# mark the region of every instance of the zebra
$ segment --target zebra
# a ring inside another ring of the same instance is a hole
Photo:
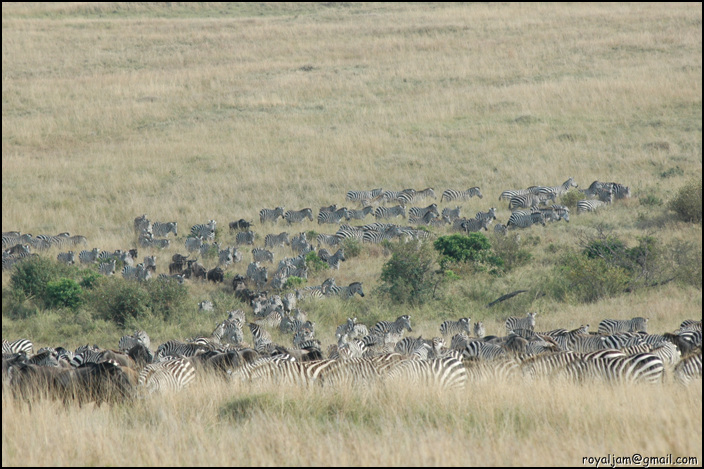
[[[10,342],[4,339],[2,341],[2,352],[3,356],[8,355],[19,353],[23,353],[29,356],[33,355],[33,343],[28,339],[21,338],[14,341]]]
[[[606,356],[602,358],[586,359],[571,363],[566,368],[568,375],[574,379],[581,380],[592,378],[601,379],[612,382],[638,383],[636,382],[659,383],[663,381],[664,365],[663,360],[651,353],[640,353],[629,356]]]
[[[285,211],[283,207],[277,207],[273,209],[269,209],[265,208],[260,210],[259,214],[260,218],[260,223],[262,224],[268,222],[274,223],[279,217],[283,217]]]
[[[119,340],[118,345],[118,350],[121,352],[127,352],[137,344],[141,344],[150,349],[151,343],[150,339],[147,333],[143,330],[137,330],[131,335],[124,336]]]
[[[526,189],[506,190],[501,193],[498,200],[510,200],[512,197],[525,195],[528,194],[537,194],[540,190],[542,186],[532,186]]]
[[[480,220],[486,220],[488,225],[489,224],[494,220],[496,220],[496,209],[497,208],[493,207],[486,212],[482,212],[480,211],[475,215],[475,219]]]
[[[345,214],[345,219],[349,221],[349,220],[354,219],[361,220],[371,213],[372,213],[373,207],[370,205],[358,210],[347,210]]]
[[[490,222],[488,219],[470,219],[464,220],[459,223],[460,230],[467,233],[474,232],[478,232],[482,230],[488,231],[488,226]],[[457,222],[459,219],[454,221]]]
[[[440,332],[443,337],[456,334],[461,332],[465,332],[468,336],[471,332],[470,325],[471,318],[467,317],[463,317],[456,321],[448,320],[443,322],[440,326]]]
[[[339,270],[340,262],[346,260],[343,248],[338,249],[335,253],[331,255],[326,249],[323,248],[319,250],[318,256],[324,261],[328,264],[329,268]]]
[[[402,193],[399,197],[399,201],[402,205],[406,205],[407,203],[421,201],[419,200],[424,200],[427,198],[437,199],[433,188],[428,187],[428,188],[422,190],[416,191],[410,198],[408,193]]]
[[[598,180],[594,180],[587,189],[579,189],[579,191],[583,193],[585,196],[589,197],[593,197],[597,196],[599,190],[603,189],[605,184],[606,183],[599,182]]]
[[[71,265],[75,264],[75,254],[73,251],[69,251],[65,253],[59,253],[57,256],[57,260],[60,262],[67,263],[65,264]]]
[[[190,231],[192,236],[197,237],[201,237],[205,240],[212,242],[215,238],[216,222],[215,220],[211,220],[206,224],[197,224],[192,226]]]
[[[274,253],[266,249],[262,248],[253,248],[252,253],[254,262],[269,262],[273,263],[274,259]]]
[[[577,213],[589,212],[593,212],[609,204],[609,202],[598,200],[584,199],[577,202]]]
[[[484,337],[486,334],[485,327],[483,323],[484,322],[478,321],[480,322],[475,322],[473,329],[475,337],[480,339]]]
[[[106,276],[111,276],[115,274],[116,268],[116,259],[113,258],[110,262],[100,263],[98,269],[99,273]]]
[[[518,195],[510,198],[509,203],[509,209],[514,210],[518,208],[529,208],[536,207],[540,205],[546,205],[549,200],[554,201],[554,194],[550,193],[545,196],[539,193],[537,194],[532,194]]]
[[[648,318],[636,317],[629,320],[603,319],[599,324],[598,329],[598,334],[612,335],[619,332],[647,332],[647,326]]]
[[[272,344],[272,340],[271,336],[268,331],[264,329],[258,325],[254,323],[249,323],[248,326],[253,337],[253,341],[254,349],[261,353],[260,351],[266,350],[268,346]]]
[[[406,213],[405,208],[401,205],[390,207],[377,207],[373,214],[377,220],[382,219],[386,219],[399,216],[406,219]]]
[[[443,390],[452,389],[464,389],[465,385],[468,380],[468,375],[461,360],[451,356],[449,357],[438,358],[427,360],[404,360],[397,363],[388,370],[387,379],[392,382],[395,380],[401,380],[401,384],[420,385],[425,385],[439,388]]]
[[[152,223],[148,219],[145,214],[142,215],[134,219],[134,229],[135,233],[139,235],[139,234],[147,232],[152,232]]]
[[[489,361],[503,358],[507,356],[507,351],[499,345],[492,343],[475,340],[470,340],[467,344],[462,352],[462,357],[472,358]]]
[[[307,236],[306,232],[302,232],[293,237],[290,242],[291,249],[295,252],[299,253],[299,254],[310,246],[307,240]]]
[[[520,362],[520,369],[524,377],[531,380],[539,377],[558,378],[565,367],[571,363],[580,360],[580,355],[572,351],[561,351],[559,352],[529,356]]]
[[[359,294],[361,297],[365,297],[362,286],[362,282],[353,282],[346,286],[330,286],[330,287],[325,294],[325,296],[338,296],[344,299],[352,298],[355,294]]]
[[[412,217],[420,218],[424,217],[428,213],[433,213],[439,217],[439,213],[437,208],[437,204],[433,203],[425,207],[410,207],[408,212],[409,216],[414,216]]]
[[[331,235],[325,234],[320,234],[316,236],[316,241],[319,246],[324,244],[328,246],[335,246],[340,244],[342,238],[336,234]],[[361,233],[360,236],[361,238]]]
[[[702,379],[702,353],[700,348],[699,351],[682,358],[674,367],[673,372],[676,382],[687,386],[693,379]]]
[[[362,227],[351,226],[343,223],[334,235],[319,235],[316,239],[319,245],[322,244],[326,244],[330,246],[334,246],[340,244],[341,241],[348,238],[363,241],[363,236],[366,230]]]
[[[443,201],[464,200],[468,200],[472,197],[476,196],[480,198],[483,198],[479,187],[473,187],[464,191],[449,189],[445,190],[442,194],[441,198],[441,202]]]
[[[244,244],[249,245],[253,245],[255,238],[255,233],[252,231],[241,231],[236,234],[236,238],[235,243],[238,245]]]
[[[249,278],[254,281],[258,288],[262,288],[268,281],[268,271],[266,267],[261,267],[258,262],[253,262],[248,265],[246,274],[247,278]]]
[[[151,275],[148,269],[146,269],[143,263],[139,263],[137,266],[133,266],[125,265],[122,270],[121,273],[124,279],[130,280],[131,279],[135,279],[141,281],[147,280]]]
[[[313,221],[312,208],[305,208],[298,211],[291,211],[293,210],[286,211],[283,217],[289,224],[302,222],[306,219]]]
[[[441,214],[443,218],[447,217],[450,221],[453,221],[459,218],[460,218],[460,210],[461,212],[460,206],[456,206],[454,209],[446,208],[443,209]]]
[[[510,216],[506,226],[507,229],[524,228],[528,228],[534,224],[541,223],[544,227],[546,223],[544,215],[539,211],[515,211]]]
[[[204,239],[202,236],[197,236],[195,237],[190,237],[185,240],[185,248],[190,252],[198,251],[202,248]]]
[[[525,329],[533,331],[535,326],[535,318],[538,313],[532,312],[528,312],[525,318],[510,317],[505,321],[505,325],[507,332],[510,332],[517,329]]]
[[[101,252],[99,248],[95,248],[91,251],[83,250],[79,253],[79,258],[80,262],[84,264],[95,263],[97,262],[100,252]]]
[[[358,191],[360,190],[351,190],[347,192],[345,200],[348,201],[363,203],[362,202],[374,199],[380,195],[383,191],[382,187],[377,189],[367,190]]]
[[[392,322],[388,321],[378,321],[370,331],[370,335],[380,337],[384,337],[388,334],[394,342],[398,341],[406,330],[412,332],[410,319],[410,315],[403,315],[396,318],[396,320]]]
[[[289,236],[288,232],[283,232],[277,235],[271,234],[267,234],[265,237],[265,247],[274,247],[279,246],[283,247],[284,245],[289,246],[290,244]]]
[[[345,218],[348,210],[345,206],[335,211],[329,211],[320,212],[317,219],[317,224],[331,224],[340,223],[343,218]]]
[[[158,239],[154,238],[155,239],[151,239],[151,241],[150,245],[159,249],[164,249],[169,247],[171,240],[162,238]]]
[[[62,248],[73,244],[70,240],[70,233],[61,233],[55,236],[45,235],[39,235],[35,238],[44,242],[47,247],[58,247]]]
[[[427,212],[424,216],[420,217],[413,216],[409,216],[408,221],[411,224],[429,225],[438,218],[437,214],[433,212]]]
[[[578,184],[574,182],[573,177],[569,177],[562,185],[558,186],[554,186],[542,187],[538,190],[538,194],[541,198],[545,199],[549,198],[553,200],[557,197],[561,196],[568,192],[571,187],[578,187]]]
[[[386,240],[393,240],[398,238],[402,233],[401,229],[397,225],[383,230],[378,231],[374,230],[365,231],[362,235],[362,241],[365,243],[379,244]]]
[[[169,233],[173,233],[176,236],[178,236],[177,229],[177,222],[164,222],[166,223],[158,222],[154,222],[152,225],[152,232],[154,236],[162,237],[166,237]]]
[[[180,391],[194,381],[196,374],[195,369],[190,361],[184,358],[175,358],[163,361],[146,365],[139,374],[138,383],[139,388],[143,389],[148,394],[159,393],[167,391]]]
[[[631,196],[630,188],[621,184],[617,183],[608,183],[611,187],[614,199],[630,198]]]
[[[190,357],[194,356],[202,351],[206,351],[210,349],[210,345],[205,345],[201,343],[191,343],[174,340],[170,340],[158,346],[155,358],[157,361],[162,360],[166,357],[170,356],[175,357]]]
[[[231,247],[227,247],[226,249],[220,250],[218,252],[218,266],[227,267],[234,262],[234,257],[235,249]]]

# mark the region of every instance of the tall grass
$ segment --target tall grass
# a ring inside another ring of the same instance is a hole
[[[571,176],[584,189],[595,179],[627,184],[635,196],[601,212],[522,232],[521,248],[530,251],[531,261],[500,277],[465,273],[424,306],[399,307],[378,296],[379,274],[389,255],[382,246],[368,246],[334,273],[339,286],[362,280],[367,297],[303,304],[327,347],[337,325],[353,315],[366,324],[411,313],[415,333],[432,338],[442,320],[466,316],[485,322],[488,334],[503,334],[505,317],[538,311],[538,329],[597,325],[604,317],[650,316],[650,332],[672,331],[683,319],[701,316],[701,269],[691,265],[693,278],[585,304],[543,294],[563,253],[580,249],[580,241],[604,228],[632,247],[643,235],[693,244],[691,259],[701,258],[701,224],[679,222],[668,208],[680,187],[701,176],[701,4],[247,4],[56,3],[52,4],[3,4],[2,228],[36,234],[84,234],[92,247],[110,250],[135,247],[132,219],[146,212],[151,220],[179,222],[179,235],[171,248],[156,253],[162,273],[193,225],[215,219],[222,245],[235,244],[226,224],[240,218],[256,221],[261,208],[301,209],[344,202],[348,189],[433,187],[436,192],[480,186],[485,197],[461,203],[463,217],[498,206],[498,223],[509,219],[506,204],[496,200],[503,190],[538,185],[558,185]],[[581,464],[581,457],[622,453],[701,455],[701,387],[622,387],[476,384],[464,394],[443,396],[402,389],[341,393],[264,390],[258,393],[213,382],[179,395],[116,408],[81,409],[48,402],[33,403],[32,410],[3,396],[3,464],[275,464],[416,465]],[[230,308],[241,307],[225,286],[189,284],[189,313],[172,322],[150,321],[121,328],[86,311],[42,310],[24,303],[28,319],[7,316],[9,275],[3,273],[3,337],[30,337],[37,346],[95,343],[115,347],[120,336],[136,327],[148,329],[154,343],[208,333]],[[334,232],[335,227],[308,222],[290,227],[280,224],[255,228],[258,234],[301,231]],[[517,288],[529,291],[488,309],[486,304]],[[215,299],[216,311],[200,314],[195,306],[201,299]],[[229,269],[227,274],[243,273],[252,254],[244,248],[244,262]],[[334,274],[325,271],[309,279],[311,286]],[[276,261],[291,251],[277,248]]]

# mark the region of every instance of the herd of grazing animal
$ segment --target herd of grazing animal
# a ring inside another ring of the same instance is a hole
[[[193,225],[183,245],[189,254],[173,254],[167,273],[158,276],[165,280],[200,279],[217,283],[224,282],[229,267],[244,260],[240,246],[251,246],[252,262],[248,264],[245,275],[235,274],[231,282],[235,294],[253,307],[253,320],[247,324],[253,342],[244,342],[245,312],[233,311],[206,337],[166,341],[154,351],[144,330],[122,338],[115,349],[84,346],[72,352],[63,347],[45,347],[34,353],[30,340],[3,342],[3,385],[22,398],[38,393],[66,400],[112,402],[130,399],[137,395],[184,388],[200,374],[215,372],[227,380],[328,385],[410,381],[434,384],[443,388],[461,388],[473,380],[518,377],[533,379],[538,376],[579,381],[662,382],[669,374],[682,384],[701,377],[701,321],[686,320],[674,333],[647,334],[647,319],[603,320],[596,333],[588,333],[588,327],[537,332],[535,313],[506,320],[506,336],[486,336],[483,322],[470,327],[470,317],[444,321],[439,327],[440,336],[428,339],[403,336],[412,330],[409,315],[367,326],[351,318],[336,330],[335,342],[324,352],[311,321],[294,305],[304,298],[365,296],[361,282],[337,286],[333,277],[318,286],[303,287],[282,297],[274,293],[282,291],[289,277],[307,278],[306,254],[314,252],[335,271],[346,259],[342,242],[349,237],[364,243],[427,238],[432,233],[416,225],[448,228],[463,232],[485,230],[498,217],[494,206],[472,218],[460,218],[461,207],[410,206],[428,198],[437,199],[433,189],[392,191],[380,189],[347,192],[345,201],[361,205],[361,210],[333,205],[319,208],[317,225],[336,224],[335,234],[317,234],[318,252],[302,232],[291,237],[288,232],[272,233],[262,237],[253,230],[255,223],[242,219],[228,223],[236,245],[223,248],[216,240],[217,221]],[[571,177],[561,185],[503,191],[498,200],[508,200],[512,212],[505,225],[497,223],[496,232],[562,220],[569,222],[569,208],[553,202],[577,185]],[[96,248],[75,254],[71,251],[58,253],[57,261],[98,266],[99,273],[112,276],[120,265],[122,277],[148,282],[157,271],[157,257],[151,254],[138,263],[137,249],[106,251]],[[63,233],[53,237],[8,232],[3,234],[3,271],[35,254],[31,251],[88,244],[86,238]],[[178,236],[178,222],[151,222],[144,214],[133,221],[139,249],[163,249],[171,245],[168,235]],[[620,184],[595,182],[582,192],[587,198],[577,204],[577,213],[592,211],[630,195],[629,188]],[[260,226],[274,226],[280,217],[288,226],[313,221],[313,209],[290,210],[280,207],[260,210]],[[444,190],[440,202],[465,201],[473,197],[484,198],[478,186],[463,190]],[[269,331],[273,327],[292,334],[292,345],[275,344]],[[416,226],[402,226],[378,221],[399,216]],[[208,269],[196,257],[217,258],[218,265]],[[369,215],[378,222],[360,226],[347,224],[353,220],[362,222]],[[276,255],[288,248],[295,254],[276,263]],[[199,307],[213,309],[213,304],[204,300]],[[264,246],[254,246],[258,239],[264,239]]]

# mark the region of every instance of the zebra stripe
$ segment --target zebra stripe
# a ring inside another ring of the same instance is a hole
[[[395,225],[391,227],[383,230],[370,230],[363,232],[362,237],[362,242],[367,243],[379,244],[386,240],[392,240],[396,239],[401,236],[402,232],[400,228]]]
[[[277,235],[271,234],[267,234],[265,237],[265,247],[274,247],[279,246],[281,247],[290,245],[289,234],[286,232],[282,232]]]
[[[262,248],[252,248],[253,262],[267,262],[274,263],[274,253],[266,249]]]
[[[412,332],[410,319],[410,315],[403,315],[396,318],[396,320],[392,322],[388,321],[381,321],[377,322],[370,332],[370,335],[388,339],[394,342],[398,342],[406,330]]]
[[[28,339],[21,338],[14,341],[10,342],[4,339],[2,341],[2,354],[5,355],[19,353],[23,353],[29,356],[33,355],[33,343]]]
[[[526,317],[521,318],[515,317],[510,317],[505,321],[505,325],[507,332],[510,332],[517,329],[525,329],[533,331],[535,326],[535,318],[537,313],[533,312],[529,312]]]
[[[253,344],[255,350],[261,353],[266,350],[268,346],[272,344],[272,340],[271,336],[268,331],[264,329],[258,325],[254,323],[249,323],[248,326],[253,337]]]
[[[194,381],[196,374],[195,369],[190,361],[184,358],[175,358],[163,361],[146,365],[144,369],[140,372],[138,380],[138,386],[148,394],[175,391],[180,391]]]
[[[475,340],[470,340],[463,351],[463,357],[490,361],[500,359],[506,356],[507,354],[506,350],[502,347],[496,344]]]
[[[399,216],[406,219],[406,213],[405,208],[401,205],[390,207],[377,207],[373,214],[377,220],[382,219],[386,219]]]
[[[506,225],[507,229],[523,228],[527,228],[535,224],[539,223],[545,226],[545,219],[543,215],[540,211],[516,211],[511,214]]]
[[[268,208],[261,209],[259,213],[260,217],[260,223],[270,222],[273,223],[280,217],[283,217],[284,213],[284,207],[277,207],[273,209],[266,209]]]
[[[312,208],[305,208],[298,211],[291,211],[293,210],[286,211],[283,217],[289,224],[302,222],[306,219],[313,221]]]
[[[100,252],[101,252],[99,248],[95,248],[91,251],[83,250],[79,253],[79,259],[82,264],[97,263]]]
[[[473,329],[475,337],[479,338],[483,338],[486,334],[485,328],[483,324],[483,322],[479,321],[480,322],[475,322]]]
[[[319,257],[328,264],[329,268],[339,270],[340,262],[346,260],[343,248],[338,249],[335,253],[331,255],[325,248],[321,248],[318,253]]]
[[[554,194],[549,193],[546,195],[539,194],[532,194],[518,195],[510,198],[509,203],[509,209],[512,210],[519,208],[529,208],[536,207],[540,205],[546,205],[549,200],[554,201]]]
[[[111,276],[115,274],[116,268],[116,259],[112,259],[111,261],[103,263],[100,263],[99,266],[98,270],[100,274],[107,276]]]
[[[470,325],[471,318],[467,317],[463,317],[456,321],[448,320],[441,323],[440,327],[440,331],[441,335],[445,337],[450,335],[454,335],[463,332],[470,336],[471,332]]]
[[[371,200],[381,195],[383,188],[377,188],[379,189],[367,190],[351,190],[347,192],[345,200],[348,201],[363,203],[361,202]]]
[[[485,219],[478,219],[467,219],[459,221],[460,219],[454,221],[453,226],[458,225],[460,230],[467,233],[474,232],[478,232],[482,230],[488,231],[489,220]]]
[[[410,207],[408,212],[409,216],[412,216],[416,218],[422,218],[428,213],[433,213],[439,217],[439,213],[437,208],[437,204],[433,203],[426,207]]]
[[[663,381],[664,366],[663,361],[658,357],[650,353],[643,353],[630,356],[614,356],[592,359],[585,359],[569,364],[565,369],[574,380],[599,379],[611,382],[636,383],[642,382],[653,383],[659,383]]]
[[[152,232],[154,236],[162,237],[166,237],[169,233],[173,233],[176,236],[178,236],[177,229],[177,222],[164,222],[166,223],[158,222],[154,222],[152,225]]]
[[[462,200],[468,200],[472,197],[476,196],[480,198],[483,198],[479,187],[473,187],[464,191],[449,189],[445,190],[442,194],[441,198],[441,202],[445,201]]]
[[[397,363],[388,370],[388,381],[400,380],[400,384],[424,385],[438,388],[443,390],[454,389],[464,389],[468,379],[468,375],[461,360],[454,357],[446,357],[427,360],[404,360]]]
[[[175,340],[170,340],[158,346],[155,358],[157,360],[161,360],[168,356],[179,357],[190,357],[195,355],[200,351],[207,351],[211,348],[206,345],[197,343],[188,343]]]
[[[344,299],[348,299],[352,297],[356,294],[358,294],[362,297],[365,296],[363,291],[361,282],[353,282],[346,286],[330,286],[324,296],[338,296]]]
[[[573,177],[569,177],[564,183],[559,186],[555,186],[541,187],[538,191],[539,196],[544,199],[548,199],[548,198],[553,200],[557,197],[561,196],[568,192],[571,187],[578,187],[578,184],[575,183]]]
[[[212,242],[215,238],[216,222],[215,220],[211,220],[206,224],[197,224],[192,226],[190,232],[193,237],[201,237],[205,240]]]
[[[598,200],[585,199],[577,201],[577,213],[590,212],[596,211],[601,208],[609,204],[609,202]]]
[[[475,219],[480,220],[486,220],[488,225],[489,224],[494,220],[496,220],[496,209],[497,208],[493,207],[486,212],[482,212],[480,211],[475,215]]]
[[[528,194],[537,194],[541,188],[541,186],[533,186],[526,189],[508,190],[503,191],[500,196],[498,200],[510,200],[512,197],[525,195]]]
[[[354,210],[346,210],[345,217],[348,221],[352,219],[362,220],[363,219],[372,212],[373,208],[372,206],[367,206],[363,208],[358,210],[352,209]]]
[[[614,334],[620,332],[647,332],[647,326],[648,318],[637,317],[627,320],[605,319],[600,322],[598,329],[598,334]]]
[[[702,379],[702,353],[700,348],[699,352],[682,358],[675,366],[673,372],[676,381],[681,384],[688,385],[693,379]]]
[[[331,224],[340,223],[342,219],[346,217],[347,212],[347,208],[343,207],[335,211],[321,211],[318,216],[317,220],[318,224]]]
[[[69,251],[65,253],[59,253],[57,256],[57,260],[60,262],[67,263],[65,264],[71,265],[75,264],[75,254],[73,251]]]
[[[238,245],[244,244],[249,245],[253,245],[255,238],[255,233],[252,231],[243,231],[237,233],[235,243]]]

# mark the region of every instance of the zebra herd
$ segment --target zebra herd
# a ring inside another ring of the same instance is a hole
[[[336,343],[327,347],[327,358],[315,333],[316,327],[295,304],[274,296],[253,303],[253,321],[246,324],[253,340],[245,343],[243,330],[247,315],[241,310],[229,311],[227,319],[218,323],[210,335],[163,342],[154,352],[148,334],[143,330],[120,338],[115,349],[84,345],[72,352],[64,347],[43,347],[35,353],[33,343],[26,339],[3,341],[3,388],[8,387],[17,398],[28,399],[37,395],[82,402],[116,402],[168,391],[178,391],[192,384],[198,377],[213,374],[228,382],[235,382],[250,386],[273,384],[280,386],[430,386],[441,389],[465,389],[473,382],[484,380],[490,381],[551,379],[585,383],[660,383],[670,379],[684,385],[702,377],[701,320],[685,320],[673,333],[647,334],[647,318],[638,317],[627,320],[604,319],[599,325],[599,333],[588,333],[589,326],[536,332],[536,313],[505,319],[505,336],[485,336],[483,324],[477,323],[470,334],[471,317],[443,321],[438,328],[440,335],[429,340],[405,334],[413,332],[410,315],[401,315],[393,321],[380,321],[369,327],[350,317],[335,330]],[[290,345],[276,344],[272,338],[276,329],[281,337],[290,337]]]

